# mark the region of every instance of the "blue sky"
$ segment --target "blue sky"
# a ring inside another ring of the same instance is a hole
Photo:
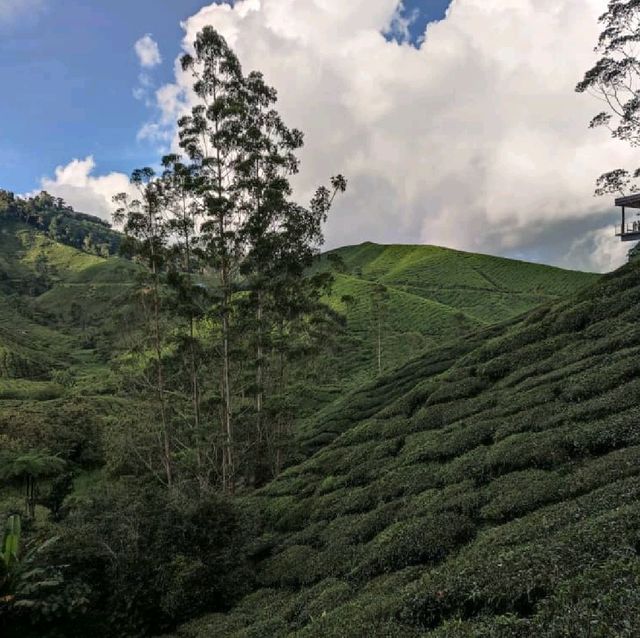
[[[601,105],[588,96],[575,94],[574,87],[594,61],[593,47],[599,32],[598,19],[608,0],[514,0],[457,0],[444,21],[451,0],[404,0],[403,17],[410,20],[409,36],[416,48],[371,37],[371,29],[384,30],[392,0],[250,0],[251,11],[222,9],[204,0],[0,0],[0,187],[26,194],[42,185],[80,210],[111,218],[113,195],[129,187],[127,175],[135,168],[159,163],[158,137],[138,138],[142,127],[171,136],[166,124],[174,119],[192,79],[174,67],[186,29],[191,39],[208,22],[232,40],[245,68],[262,70],[280,94],[279,108],[288,123],[306,132],[301,172],[296,179],[296,197],[304,198],[337,171],[347,175],[350,186],[324,228],[328,247],[367,241],[386,243],[426,243],[588,269],[608,270],[625,260],[624,248],[611,234],[616,218],[610,202],[593,198],[595,178],[611,168],[637,164],[634,150],[587,126]],[[143,70],[150,77],[146,95],[135,97],[142,70],[133,45],[150,33],[161,51],[163,62]],[[437,22],[424,45],[420,41],[428,22]],[[154,105],[154,88],[167,87],[162,100]]]
[[[140,70],[133,48],[134,42],[149,32],[158,43],[163,57],[163,63],[148,72],[156,86],[173,80],[173,60],[179,54],[182,34],[180,22],[208,3],[201,0],[71,0],[15,0],[16,5],[27,6],[0,22],[0,81],[4,89],[0,105],[0,186],[19,192],[26,192],[38,187],[41,177],[52,174],[55,167],[67,163],[72,159],[93,155],[102,174],[111,171],[129,172],[135,167],[157,161],[157,154],[148,142],[136,140],[137,132],[149,116],[149,107],[132,96]],[[422,33],[428,21],[442,18],[450,0],[406,0],[406,14],[418,13],[411,30],[415,37]]]

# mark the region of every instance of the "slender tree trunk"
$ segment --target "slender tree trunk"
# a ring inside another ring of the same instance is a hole
[[[221,312],[222,318],[222,353],[223,357],[222,374],[223,426],[225,437],[223,477],[225,477],[224,488],[228,493],[233,493],[235,488],[235,465],[234,442],[231,397],[230,368],[230,326],[229,317],[231,296],[230,289],[230,278],[226,254],[226,248],[223,244],[223,254],[221,268],[221,273],[223,296]],[[219,220],[219,230],[222,243],[224,244],[224,222],[222,213]]]
[[[259,439],[262,442],[262,412],[264,391],[263,390],[263,345],[262,341],[263,337],[263,331],[262,322],[263,318],[262,297],[261,292],[258,292],[257,323],[258,332],[257,343],[257,366],[256,375],[257,393],[256,397],[257,427]]]
[[[157,272],[155,262],[153,268],[153,293],[154,297],[153,302],[154,342],[157,365],[157,391],[161,414],[162,428],[163,462],[167,485],[170,489],[172,485],[173,479],[172,459],[170,436],[167,418],[164,391],[164,379],[162,361],[159,309],[159,293]]]
[[[276,427],[276,448],[275,471],[274,475],[277,477],[280,473],[283,466],[284,455],[283,448],[283,443],[284,429],[283,422],[284,416],[282,413],[276,420],[275,429]],[[280,395],[284,394],[285,376],[285,368],[284,353],[282,348],[279,353],[279,374],[278,372],[280,391]],[[281,323],[281,335],[280,340],[282,345],[284,331]]]
[[[223,428],[226,440],[223,452],[223,487],[228,493],[233,493],[235,488],[235,461],[233,427],[231,400],[230,367],[230,333],[229,314],[231,297],[229,263],[227,257],[225,211],[218,211],[218,228],[221,263],[220,268],[223,297],[221,310],[222,318],[222,344],[223,356],[222,379],[223,419]],[[223,201],[224,187],[222,164],[222,158],[219,145],[216,145],[216,170],[217,192],[219,200]],[[217,80],[213,78],[213,102],[217,101]],[[214,121],[214,131],[217,139],[219,132],[219,123],[217,115]]]
[[[31,517],[32,508],[31,507],[31,476],[26,474],[25,481],[25,513],[27,517]]]
[[[265,478],[265,467],[269,468],[270,464],[269,459],[269,452],[268,437],[265,431],[263,416],[264,394],[264,355],[263,332],[263,313],[262,292],[258,290],[257,299],[257,313],[256,311],[257,325],[256,364],[256,385],[257,387],[255,401],[256,405],[256,433],[257,437],[256,452],[256,456],[254,462],[254,485],[260,485]]]
[[[382,369],[381,364],[381,320],[379,316],[378,320],[377,349],[378,372],[380,375]]]
[[[190,315],[189,322],[190,346],[190,357],[192,396],[192,401],[194,414],[195,446],[198,480],[201,492],[204,492],[208,487],[208,480],[203,459],[200,408],[200,397],[198,367],[196,359],[195,346],[195,334],[194,317]]]
[[[208,480],[203,457],[201,433],[200,396],[198,366],[195,347],[195,318],[192,310],[190,310],[189,321],[191,383],[192,389],[192,402],[194,414],[195,446],[198,481],[202,493],[208,488]],[[187,208],[183,196],[183,225],[185,245],[185,267],[190,296],[193,289],[191,255],[191,248],[189,235],[190,231],[187,216]]]
[[[224,403],[224,420],[226,435],[227,467],[227,473],[228,479],[227,490],[232,494],[234,490],[235,464],[235,457],[233,447],[234,443],[232,417],[231,402],[230,377],[229,327],[228,306],[228,300],[226,300],[223,312],[223,381]]]
[[[36,494],[36,480],[34,476],[28,473],[25,477],[25,513],[26,517],[33,519],[35,516]]]

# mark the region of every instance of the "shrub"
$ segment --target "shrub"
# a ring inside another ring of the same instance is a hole
[[[318,579],[318,552],[309,546],[295,545],[265,560],[260,564],[258,572],[258,580],[261,585],[267,587],[298,587],[312,583]]]
[[[545,504],[552,502],[560,498],[563,482],[557,473],[533,469],[524,471],[511,473],[492,481],[485,491],[485,496],[489,502],[481,509],[481,516],[486,519],[497,522],[502,522],[522,515]]]
[[[367,547],[367,560],[357,568],[357,573],[360,578],[368,578],[378,573],[399,570],[411,565],[427,563],[433,564],[443,560],[448,553],[471,538],[475,529],[473,523],[468,517],[450,513],[401,521],[392,525],[374,539]]]

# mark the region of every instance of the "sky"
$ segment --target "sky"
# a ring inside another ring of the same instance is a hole
[[[367,241],[435,244],[582,269],[608,271],[623,263],[627,249],[612,236],[616,215],[609,198],[593,198],[595,178],[603,172],[622,166],[634,168],[633,151],[601,130],[590,130],[587,124],[600,107],[593,97],[573,92],[574,86],[596,59],[593,50],[599,31],[597,18],[606,8],[606,0],[345,0],[238,0],[234,3],[213,3],[200,0],[64,0],[0,0],[0,80],[5,90],[0,101],[0,187],[24,194],[44,188],[81,210],[109,218],[112,195],[128,188],[127,176],[134,168],[155,164],[175,143],[175,120],[193,104],[189,78],[175,62],[207,23],[225,35],[246,70],[259,69],[280,94],[279,109],[288,124],[306,132],[302,172],[295,179],[296,198],[306,202],[317,186],[339,171],[349,179],[349,189],[333,210],[326,228],[327,247]]]

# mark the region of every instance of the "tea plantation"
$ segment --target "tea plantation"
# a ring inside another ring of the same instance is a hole
[[[635,354],[640,345],[640,331],[633,324],[633,306],[639,297],[632,267],[602,281],[595,275],[431,247],[362,245],[339,250],[341,265],[321,258],[315,268],[332,268],[336,283],[326,301],[347,318],[326,351],[300,362],[300,387],[290,392],[297,407],[287,471],[258,493],[245,485],[234,498],[196,512],[203,537],[222,546],[213,574],[221,573],[228,592],[221,602],[206,590],[182,604],[180,594],[199,573],[198,561],[184,562],[179,539],[160,533],[167,505],[184,514],[175,502],[137,510],[148,502],[135,491],[153,487],[136,478],[130,432],[152,412],[145,400],[128,392],[117,364],[140,340],[140,304],[134,303],[138,268],[130,261],[81,249],[26,222],[0,215],[0,452],[41,450],[64,461],[66,470],[53,480],[43,479],[34,518],[25,525],[30,540],[55,536],[70,584],[127,575],[118,591],[127,592],[137,616],[98,583],[75,635],[84,636],[92,622],[103,628],[121,613],[132,617],[118,636],[169,628],[212,609],[226,609],[248,591],[254,591],[226,615],[204,616],[179,627],[180,638],[219,636],[327,636],[496,635],[531,635],[570,606],[569,626],[627,621],[621,609],[634,609],[636,568],[633,548],[635,476]],[[166,563],[177,575],[169,585],[134,562],[135,544],[122,541],[122,552],[132,551],[126,569],[104,552],[102,523],[128,536],[140,519],[152,538],[170,544],[180,554]],[[23,509],[22,486],[8,480],[0,490],[0,521]],[[142,613],[154,585],[175,595]],[[383,311],[376,317],[373,298],[382,283],[386,292]],[[622,593],[594,599],[594,592],[610,590],[622,582]],[[180,610],[151,623],[161,605]],[[218,515],[229,524],[218,537],[212,518]],[[377,333],[381,343],[382,373],[377,367]],[[176,520],[168,529],[190,532]]]
[[[247,509],[258,507],[263,515],[262,533],[252,552],[257,574],[254,591],[229,613],[209,615],[181,626],[179,638],[294,636],[298,637],[431,636],[440,638],[550,636],[582,637],[637,636],[640,624],[640,331],[636,315],[640,300],[640,264],[632,263],[564,301],[548,303],[525,316],[436,348],[361,389],[319,414],[300,435],[309,456],[246,502]]]
[[[464,252],[434,246],[366,244],[345,247],[323,254],[314,267],[318,270],[331,270],[336,280],[327,302],[346,318],[347,333],[337,342],[338,355],[324,364],[334,377],[325,386],[325,392],[340,396],[345,386],[352,388],[378,375],[377,355],[379,330],[381,369],[387,372],[404,363],[426,348],[431,348],[486,326],[515,317],[543,303],[563,297],[595,282],[599,275],[573,271],[497,257]],[[383,298],[376,309],[376,291],[384,287]]]

